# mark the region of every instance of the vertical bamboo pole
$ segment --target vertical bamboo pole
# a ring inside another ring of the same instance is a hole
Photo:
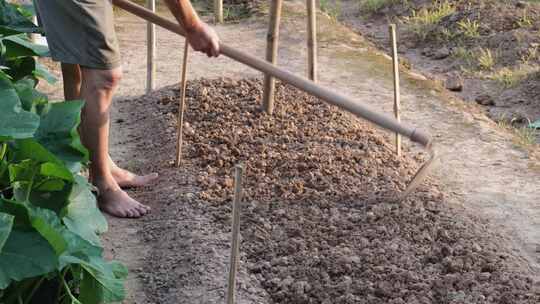
[[[266,60],[274,64],[276,63],[277,57],[279,34],[279,29],[281,14],[282,0],[272,0],[271,4],[269,28],[267,35],[267,39]],[[263,104],[263,110],[269,114],[273,114],[274,104],[275,79],[269,75],[265,74],[264,79]]]
[[[307,31],[308,37],[307,36],[308,59],[308,78],[313,81],[317,83],[317,69],[318,71],[317,62],[317,25],[316,21],[317,15],[315,3],[315,0],[307,0],[306,7],[307,5],[308,21],[308,27]]]
[[[183,132],[185,100],[186,91],[187,73],[187,69],[189,46],[187,39],[186,38],[185,43],[182,67],[181,80],[181,88],[179,104],[178,115],[177,138],[177,143],[176,148],[177,152],[176,157],[176,166],[178,167],[180,166],[182,149],[183,139]]]
[[[236,279],[236,274],[238,265],[239,245],[240,216],[242,192],[242,177],[244,168],[242,164],[235,165],[234,195],[233,204],[232,233],[232,239],[230,260],[230,264],[228,285],[227,304],[235,304]]]
[[[214,0],[214,10],[215,22],[218,23],[223,23],[224,20],[223,15],[223,0]]]
[[[156,53],[156,42],[155,38],[156,34],[155,26],[152,22],[147,22],[147,74],[146,93],[150,93],[155,87],[156,69],[155,63]],[[155,13],[155,0],[147,0],[147,8]]]
[[[400,121],[400,95],[399,72],[399,65],[397,48],[396,25],[392,23],[389,28],[390,32],[392,51],[393,64],[394,80],[394,113],[397,120]],[[395,138],[396,148],[396,152],[399,157],[402,153],[401,148],[401,135],[396,132]]]

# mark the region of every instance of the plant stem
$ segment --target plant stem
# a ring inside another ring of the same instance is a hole
[[[30,303],[31,300],[35,293],[41,285],[43,282],[45,278],[45,276],[42,276],[37,282],[34,287],[31,291],[25,302],[23,303],[26,304]]]
[[[57,292],[56,301],[57,299],[57,304],[61,303],[60,302],[61,296],[61,291],[63,290],[62,285],[63,284],[59,284]],[[63,279],[67,271],[68,267],[67,267],[61,272],[59,272],[60,280],[62,281],[65,279]]]
[[[33,169],[32,176],[29,182],[25,197],[25,202],[29,202],[29,200],[31,192],[34,182],[35,177],[37,173],[37,171],[39,167],[34,167]]]
[[[4,157],[6,153],[7,149],[7,143],[4,142],[2,145],[2,148],[0,150],[0,161],[3,160]]]
[[[64,288],[65,288],[68,295],[71,299],[75,301],[75,303],[79,303],[80,304],[82,302],[79,302],[71,292],[71,288],[70,290],[69,287],[63,275],[62,274],[61,281],[62,279],[62,284],[64,284]]]

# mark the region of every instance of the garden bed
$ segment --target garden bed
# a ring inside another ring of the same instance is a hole
[[[188,83],[184,136],[184,158],[181,169],[172,169],[178,96],[177,88],[167,88],[131,101],[140,112],[131,114],[141,123],[155,121],[143,136],[152,140],[140,148],[140,154],[152,156],[154,169],[159,165],[164,176],[158,189],[145,194],[145,198],[167,202],[167,214],[182,213],[189,206],[194,206],[209,218],[215,231],[228,232],[230,228],[233,165],[243,161],[246,166],[242,220],[242,252],[240,292],[243,297],[257,296],[269,303],[538,303],[540,296],[523,261],[509,252],[504,239],[486,228],[481,220],[448,203],[448,198],[433,181],[428,181],[404,202],[396,204],[387,199],[403,189],[423,157],[406,150],[404,158],[396,157],[387,139],[371,126],[289,86],[278,84],[276,111],[272,117],[259,111],[262,84],[258,79],[239,80],[194,80]],[[160,273],[170,278],[165,281],[146,277],[151,294],[163,294],[174,288],[182,288],[190,267],[199,269],[198,263],[212,263],[203,259],[204,254],[190,258],[191,264],[178,264],[174,259],[186,260],[176,254],[162,252],[148,261],[147,271]],[[176,252],[174,242],[186,242],[182,237],[188,227],[166,229],[177,237],[164,236],[163,229],[154,226],[156,222],[148,221],[141,233],[149,240],[163,239]],[[198,247],[201,254],[207,244],[197,242],[185,248]],[[179,184],[192,189],[189,194],[175,187]]]

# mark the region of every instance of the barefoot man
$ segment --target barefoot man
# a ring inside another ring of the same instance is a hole
[[[61,62],[65,100],[83,99],[86,103],[83,111],[80,131],[82,141],[90,152],[90,175],[92,183],[99,189],[98,204],[103,211],[118,217],[136,218],[148,213],[150,208],[131,198],[122,188],[148,185],[158,177],[156,173],[140,176],[119,167],[110,158],[108,146],[109,141],[110,109],[113,95],[122,76],[118,46],[114,30],[113,11],[110,0],[35,0],[41,23],[45,31],[53,60]],[[210,27],[199,19],[189,0],[164,0],[174,16],[187,32],[187,38],[193,49],[206,53],[210,57],[217,57],[219,53],[219,38]]]

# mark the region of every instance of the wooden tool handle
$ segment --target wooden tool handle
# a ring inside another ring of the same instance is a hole
[[[369,106],[342,94],[334,92],[329,89],[273,65],[272,64],[221,43],[220,46],[220,53],[232,59],[247,65],[257,70],[275,77],[325,101],[388,130],[399,133],[424,146],[430,146],[431,140],[429,135],[409,125],[399,122],[391,116],[379,113]],[[112,0],[113,4],[123,9],[148,21],[156,24],[175,33],[185,36],[185,31],[180,25],[167,19],[157,15],[143,7],[126,0]]]

